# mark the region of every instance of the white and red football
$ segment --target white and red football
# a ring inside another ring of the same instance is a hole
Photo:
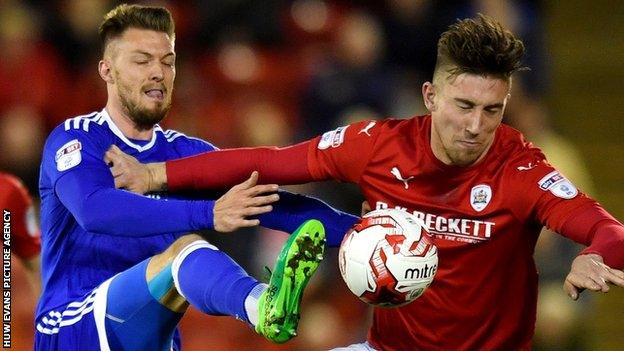
[[[407,304],[419,297],[432,282],[436,273],[438,261],[437,251],[425,224],[419,219],[407,212],[395,209],[383,209],[367,213],[344,237],[339,250],[339,264],[342,277],[351,291],[362,300],[369,304],[382,307],[395,307]]]

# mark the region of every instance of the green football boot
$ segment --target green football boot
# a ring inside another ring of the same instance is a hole
[[[300,316],[300,304],[305,287],[317,269],[323,257],[325,249],[325,230],[321,222],[317,220],[308,220],[301,225],[289,238],[281,250],[274,267],[267,290],[259,298],[259,320],[255,330],[269,340],[275,343],[284,343],[295,336]]]

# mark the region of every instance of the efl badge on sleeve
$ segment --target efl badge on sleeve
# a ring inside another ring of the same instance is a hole
[[[470,201],[472,208],[478,212],[481,212],[489,203],[492,197],[492,191],[490,185],[480,184],[472,188],[470,197]]]
[[[561,198],[566,199],[571,199],[575,197],[578,193],[577,189],[570,181],[557,171],[553,171],[542,178],[538,183],[540,188],[545,191],[550,191],[554,195]]]
[[[76,138],[60,147],[56,153],[55,158],[56,163],[58,171],[65,171],[74,167],[81,163],[81,144]]]
[[[334,148],[340,146],[344,141],[345,134],[348,126],[343,126],[331,131],[329,131],[323,134],[318,144],[318,149],[322,150],[327,149],[330,147]]]

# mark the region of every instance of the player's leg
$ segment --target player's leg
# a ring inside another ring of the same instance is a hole
[[[247,322],[245,303],[248,298],[257,300],[266,287],[245,273],[243,269],[224,253],[204,240],[198,235],[192,234],[181,237],[163,252],[117,275],[109,282],[103,283],[103,289],[107,290],[107,300],[105,318],[99,323],[105,325],[105,333],[109,346],[114,350],[170,350],[174,337],[175,328],[190,303],[205,313],[213,315],[230,315]],[[177,274],[181,270],[186,276],[182,279],[190,292],[188,302],[176,287],[173,270]],[[182,270],[179,264],[184,264]],[[258,291],[253,295],[254,290]]]
[[[163,252],[132,267],[102,284],[98,289],[107,298],[99,312],[97,306],[94,311],[96,323],[100,337],[100,344],[115,350],[167,350],[180,348],[175,333],[177,325],[190,303],[179,293],[174,284],[172,269],[174,261],[189,253],[189,248],[199,252],[201,257],[208,262],[200,274],[195,274],[194,280],[200,282],[197,289],[210,290],[218,290],[215,286],[219,284],[223,297],[215,308],[208,307],[199,300],[195,304],[197,308],[207,313],[215,315],[229,314],[237,317],[245,313],[243,304],[231,301],[244,301],[252,289],[260,284],[253,278],[249,277],[233,260],[197,235],[191,234],[179,238]]]
[[[303,223],[289,238],[281,250],[273,270],[268,288],[263,294],[259,302],[259,320],[255,330],[273,342],[282,343],[295,336],[300,316],[300,305],[303,292],[309,280],[316,270],[323,257],[325,246],[325,231],[323,225],[318,220],[310,220]]]
[[[164,252],[118,275],[101,287],[107,290],[108,303],[99,323],[106,326],[105,333],[113,349],[152,350],[169,349],[175,328],[189,302],[199,310],[212,315],[230,315],[256,326],[256,330],[273,342],[284,342],[294,336],[299,317],[299,306],[303,290],[316,269],[324,251],[324,230],[319,221],[307,221],[289,238],[278,258],[269,287],[251,277],[229,257],[197,235],[188,235],[179,239]]]
[[[289,238],[283,247],[276,261],[269,285],[247,284],[245,279],[252,279],[239,267],[239,279],[230,279],[236,276],[231,274],[229,279],[210,273],[207,267],[212,267],[214,253],[200,241],[188,245],[173,261],[172,272],[177,290],[195,307],[209,314],[223,314],[235,316],[246,321],[255,326],[256,331],[272,341],[279,343],[286,342],[295,335],[299,319],[299,308],[304,289],[323,257],[325,238],[324,228],[319,221],[311,220],[301,225]]]
[[[104,290],[106,300],[100,309],[96,306],[94,314],[101,345],[109,346],[111,350],[154,350],[163,351],[172,349],[179,350],[179,343],[174,336],[176,327],[188,305],[185,301],[179,301],[168,292],[166,280],[156,276],[148,280],[146,275],[150,258],[113,277],[113,278],[100,286],[97,290]],[[160,302],[165,300],[167,304]],[[101,347],[104,351],[107,347]]]
[[[175,328],[182,316],[187,304],[178,304],[179,310],[175,311],[165,306],[153,295],[163,284],[155,279],[145,280],[149,259],[144,261],[109,279],[81,298],[47,313],[37,321],[35,350],[87,350],[98,349],[103,351],[114,350],[154,350],[159,351],[178,350],[179,343],[173,344]]]

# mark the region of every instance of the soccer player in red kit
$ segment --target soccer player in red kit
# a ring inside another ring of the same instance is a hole
[[[610,284],[624,286],[624,226],[585,195],[547,162],[541,151],[525,141],[519,132],[501,123],[512,85],[512,74],[519,69],[524,50],[522,42],[492,19],[480,15],[478,18],[459,21],[442,34],[438,44],[437,62],[432,82],[423,83],[422,92],[429,115],[403,120],[366,121],[339,128],[309,141],[286,148],[231,149],[145,167],[114,149],[106,156],[116,160],[112,170],[117,186],[141,192],[167,186],[170,191],[186,188],[221,188],[242,180],[254,169],[260,172],[262,181],[286,184],[333,179],[358,184],[368,202],[376,208],[399,208],[413,213],[426,223],[439,250],[438,272],[433,283],[417,301],[399,308],[376,308],[367,343],[349,346],[348,350],[529,350],[534,331],[538,277],[532,254],[542,225],[588,247],[575,258],[564,284],[565,291],[575,300],[583,289],[607,292]]]
[[[39,273],[40,261],[39,257],[40,249],[40,231],[35,216],[32,199],[29,194],[28,191],[19,179],[9,174],[0,172],[0,208],[3,212],[3,217],[10,218],[11,230],[11,252],[21,259],[28,273],[28,278],[36,294],[39,294],[40,288],[40,280]]]

